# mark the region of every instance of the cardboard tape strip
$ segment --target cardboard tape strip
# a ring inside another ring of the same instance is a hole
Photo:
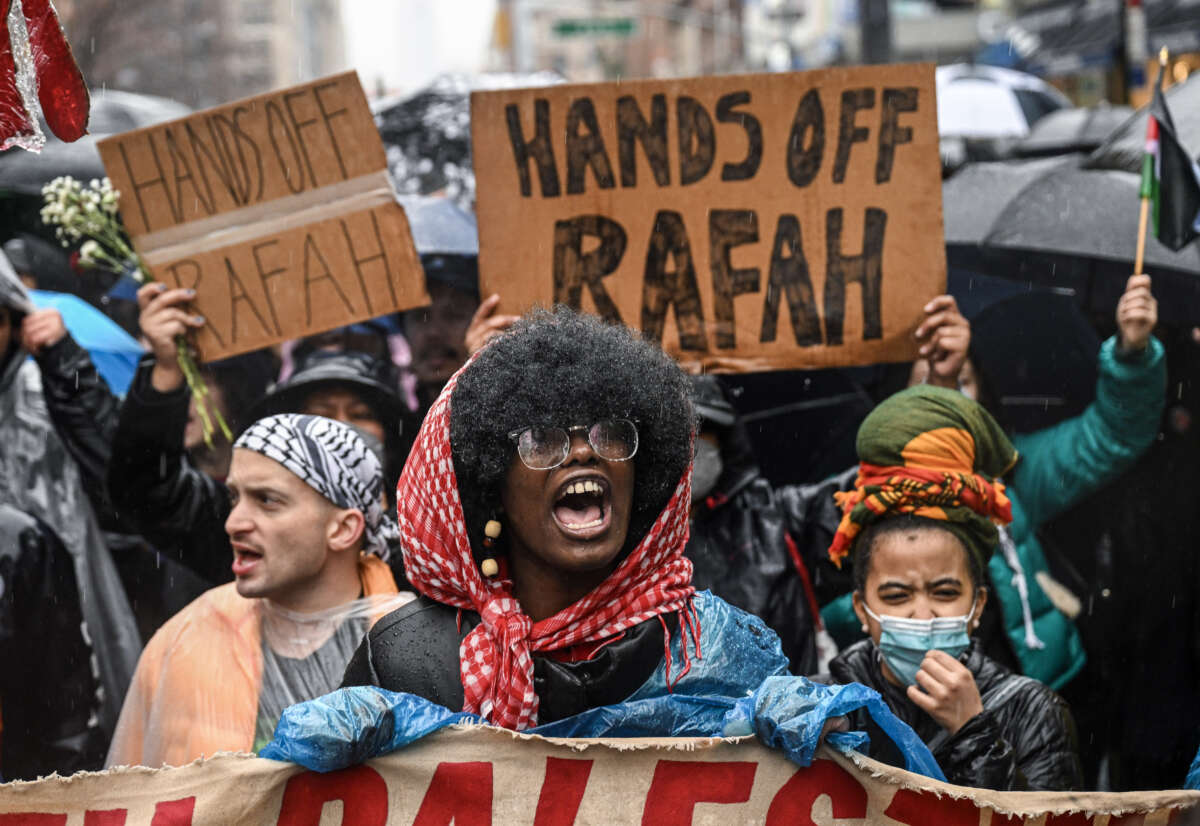
[[[137,246],[146,265],[153,267],[266,236],[277,235],[312,223],[396,202],[386,170],[376,172],[297,194],[283,197],[146,234],[137,239]]]

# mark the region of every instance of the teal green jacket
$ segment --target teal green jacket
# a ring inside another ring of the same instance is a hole
[[[1048,574],[1048,566],[1037,532],[1042,525],[1086,498],[1126,471],[1150,446],[1158,432],[1166,388],[1166,366],[1163,346],[1153,336],[1145,350],[1129,359],[1118,355],[1115,338],[1108,339],[1100,348],[1096,397],[1082,414],[1041,431],[1012,437],[1020,457],[1007,482],[1014,518],[1007,531],[1011,546],[998,549],[989,562],[989,571],[1006,630],[1025,674],[1059,690],[1083,668],[1086,658],[1081,639],[1071,619],[1055,608],[1038,581],[1038,573]],[[858,629],[848,593],[827,605],[821,612],[827,627]]]

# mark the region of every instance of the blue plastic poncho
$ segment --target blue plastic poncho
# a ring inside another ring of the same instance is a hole
[[[894,716],[877,692],[859,684],[828,686],[790,675],[777,636],[759,620],[705,591],[695,595],[695,607],[700,619],[702,658],[692,657],[690,670],[667,685],[665,659],[647,681],[623,703],[598,708],[527,731],[541,736],[577,738],[675,736],[680,737],[716,737],[754,734],[801,766],[810,765],[826,722],[864,706],[878,725],[896,742],[910,771],[945,780],[929,749],[907,725]],[[371,687],[346,688],[285,710],[272,740],[259,756],[297,763],[315,771],[333,771],[391,752],[444,727],[461,722],[485,723],[478,715],[455,712],[417,696]],[[869,742],[864,732],[831,733],[826,741],[841,749],[864,749]],[[683,663],[682,635],[673,635],[671,663]]]

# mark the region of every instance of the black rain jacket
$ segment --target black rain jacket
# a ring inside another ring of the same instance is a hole
[[[84,621],[74,563],[58,536],[45,524],[12,506],[0,503],[0,712],[3,716],[3,733],[0,739],[0,773],[5,781],[34,779],[57,771],[61,774],[102,769],[108,741],[99,717],[103,697],[99,677],[92,669],[93,650],[84,632]]]
[[[985,709],[951,736],[908,698],[904,688],[893,685],[882,676],[878,651],[870,640],[863,640],[842,652],[829,664],[832,681],[838,684],[859,682],[879,692],[893,712],[913,729],[930,748],[951,784],[1004,791],[1044,790],[1051,791],[1079,790],[1083,782],[1073,719],[1067,704],[1050,688],[1032,678],[1016,675],[983,654],[977,641],[959,658],[974,676]],[[849,714],[851,730],[867,730],[871,741],[871,757],[903,768],[904,758],[863,709]]]
[[[231,580],[232,549],[224,525],[230,511],[230,499],[226,485],[190,465],[183,446],[190,398],[186,383],[170,393],[159,393],[151,384],[150,377],[154,362],[151,355],[143,359],[126,396],[115,433],[108,471],[108,485],[113,508],[158,550],[196,572],[205,582],[216,585]]]
[[[760,474],[744,425],[739,421],[722,431],[720,448],[724,469],[714,493],[694,506],[689,543],[684,551],[694,565],[693,583],[697,591],[707,589],[736,607],[760,617],[779,637],[792,674],[809,675],[817,670],[815,635],[819,621],[817,593],[828,589],[820,580],[829,566],[821,565],[842,516],[832,497],[835,491],[852,489],[858,466],[816,484],[774,487]]]

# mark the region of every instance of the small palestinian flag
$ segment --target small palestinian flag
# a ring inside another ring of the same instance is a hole
[[[1151,198],[1154,232],[1159,241],[1172,250],[1178,251],[1200,235],[1200,169],[1177,140],[1174,124],[1161,89],[1162,75],[1165,67],[1161,67],[1149,112],[1145,152],[1143,161],[1140,198]]]

